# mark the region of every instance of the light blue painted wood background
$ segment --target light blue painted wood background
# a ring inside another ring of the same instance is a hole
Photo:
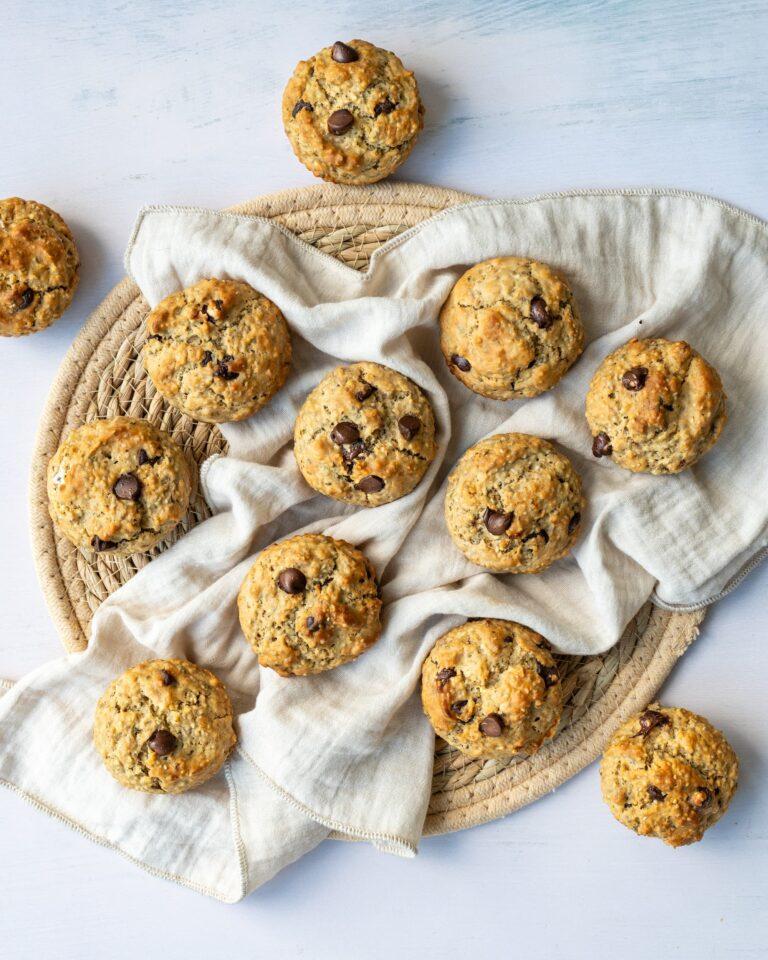
[[[25,504],[32,438],[49,383],[78,325],[122,274],[121,255],[135,212],[143,202],[173,202],[222,206],[256,194],[313,181],[293,157],[280,128],[278,97],[295,62],[334,39],[361,36],[395,50],[417,73],[428,111],[424,136],[399,176],[501,197],[586,186],[667,185],[711,192],[767,218],[766,113],[768,98],[768,3],[691,0],[364,3],[345,0],[283,2],[29,2],[3,0],[0,39],[0,195],[21,194],[51,203],[71,222],[83,253],[83,279],[74,307],[56,327],[34,338],[1,344],[0,543],[0,675],[17,676],[59,651],[31,569]],[[763,569],[711,614],[700,640],[666,686],[665,698],[704,712],[727,729],[743,759],[743,784],[727,819],[698,847],[675,852],[637,839],[613,824],[600,802],[594,767],[546,799],[501,823],[425,843],[419,859],[403,863],[358,845],[327,844],[243,905],[227,908],[153,880],[0,792],[0,952],[12,958],[126,957],[337,958],[556,956],[663,960],[766,956],[767,871],[765,691],[768,570]]]

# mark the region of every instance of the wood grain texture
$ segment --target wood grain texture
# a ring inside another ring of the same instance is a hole
[[[50,202],[70,222],[83,255],[83,277],[73,308],[56,326],[34,338],[0,344],[5,360],[0,385],[2,508],[0,512],[1,675],[18,676],[59,651],[39,593],[27,543],[26,497],[32,442],[47,388],[77,327],[122,275],[121,256],[136,210],[146,202],[218,205],[313,180],[294,159],[280,128],[279,96],[296,61],[331,41],[361,36],[394,50],[417,72],[427,108],[424,136],[402,170],[402,177],[499,197],[586,186],[664,185],[707,191],[768,218],[765,151],[768,92],[768,5],[762,0],[640,0],[621,2],[451,0],[405,3],[298,0],[281,6],[265,0],[51,0],[47,3],[3,0],[0,39],[0,95],[3,107],[0,191]],[[204,954],[231,958],[430,957],[445,950],[483,957],[502,953],[667,960],[765,956],[768,841],[763,799],[767,792],[765,695],[768,568],[763,568],[710,614],[698,642],[665,687],[664,699],[705,713],[726,730],[742,758],[745,776],[727,817],[700,846],[675,852],[638,840],[613,823],[600,801],[595,769],[589,769],[550,797],[498,824],[426,842],[416,862],[395,861],[361,845],[326,844],[250,900],[230,910],[149,878],[0,792],[0,942],[10,958],[195,957]]]

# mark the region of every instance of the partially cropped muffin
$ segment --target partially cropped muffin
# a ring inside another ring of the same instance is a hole
[[[491,436],[469,448],[449,475],[445,504],[445,516],[449,532],[459,550],[472,562],[494,571],[516,573],[538,573],[568,553],[579,536],[585,503],[580,479],[567,457],[545,440],[524,434],[512,433]]]
[[[306,481],[317,491],[338,500],[371,507],[380,505],[402,497],[417,486],[436,453],[434,414],[429,402],[418,386],[399,372],[373,362],[360,362],[332,370],[308,396],[299,413],[294,427],[294,452],[299,467]]]
[[[738,758],[722,733],[702,717],[682,708],[664,708],[654,704],[643,712],[632,717],[617,730],[606,749],[601,762],[600,773],[603,797],[617,820],[640,835],[655,837],[674,847],[690,844],[700,840],[706,830],[719,820],[726,810],[737,786],[739,770]]]
[[[584,348],[584,333],[569,285],[545,264],[528,258],[504,257],[478,263],[465,272],[452,289],[440,313],[441,348],[451,373],[472,391],[489,398],[503,400],[533,397],[554,386],[578,358]]]
[[[182,450],[168,434],[147,421],[126,417],[91,421],[70,432],[49,462],[47,480],[50,515],[60,531],[74,544],[83,550],[123,557],[148,550],[171,532],[187,512],[192,488],[192,473]]]
[[[59,214],[42,204],[17,198],[0,199],[0,336],[21,336],[42,330],[58,319],[71,303],[79,278],[79,255],[70,230]]]
[[[339,184],[371,184],[388,176],[408,157],[423,126],[424,111],[414,74],[406,70],[396,55],[362,40],[353,40],[348,43],[338,41],[297,66],[284,91],[282,106],[283,124],[296,156],[315,176]]]
[[[110,774],[125,787],[145,792],[177,794],[201,785],[218,772],[236,743],[231,702],[223,684],[211,672],[185,660],[159,659],[145,662],[131,668],[113,681],[98,702],[94,721],[94,744]]]
[[[154,385],[168,402],[194,419],[212,423],[242,420],[262,408],[283,385],[290,369],[291,357],[290,335],[283,315],[274,303],[243,281],[214,279],[202,280],[165,298],[149,314],[146,321],[147,339],[143,351],[143,362]]]
[[[540,634],[518,623],[496,619],[471,620],[445,633],[429,653],[422,670],[422,701],[425,712],[436,733],[450,745],[468,756],[481,757],[504,757],[535,753],[557,730],[562,710],[562,690],[555,662]]]
[[[594,375],[587,394],[586,415],[593,437],[592,453],[596,457],[610,457],[620,466],[632,471],[656,474],[674,474],[692,466],[716,443],[726,422],[726,396],[718,372],[685,341],[674,342],[661,337],[641,340],[632,339],[605,358]]]
[[[241,626],[260,663],[283,676],[302,676],[327,671],[355,659],[377,640],[381,631],[380,615],[381,603],[374,568],[361,551],[348,543],[318,534],[306,534],[273,544],[261,552],[249,571],[240,589],[238,603]]]

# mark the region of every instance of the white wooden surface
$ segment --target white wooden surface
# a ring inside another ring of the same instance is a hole
[[[416,70],[428,110],[425,134],[400,176],[502,197],[580,186],[669,185],[710,192],[768,218],[765,138],[768,91],[768,7],[765,2],[685,0],[650,2],[421,2],[409,4],[300,0],[290,3],[135,0],[131,3],[3,0],[0,40],[0,194],[37,198],[57,208],[72,225],[84,259],[81,288],[71,312],[51,330],[30,339],[2,342],[0,477],[0,675],[16,677],[60,650],[37,587],[28,544],[26,499],[33,435],[50,380],[80,323],[122,274],[121,256],[135,212],[146,201],[220,206],[312,179],[293,158],[279,126],[279,95],[295,61],[333,40],[361,36],[395,50]],[[590,768],[550,797],[502,822],[425,843],[416,861],[399,861],[360,845],[327,843],[241,905],[226,907],[147,876],[0,790],[0,953],[10,958],[185,957],[273,958],[487,956],[706,958],[766,956],[768,867],[765,677],[768,671],[767,565],[710,614],[700,639],[664,687],[663,699],[699,710],[726,729],[743,762],[742,785],[726,819],[698,847],[673,851],[620,829],[600,802],[596,768]]]

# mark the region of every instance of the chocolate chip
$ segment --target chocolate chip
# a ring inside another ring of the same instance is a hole
[[[226,363],[230,362],[234,360],[234,356],[229,354],[225,354],[222,358],[222,361]]]
[[[343,460],[347,463],[351,463],[355,459],[364,454],[365,450],[365,444],[360,440],[350,444],[342,446],[341,451]]]
[[[539,675],[544,682],[546,689],[556,684],[559,679],[558,671],[554,665],[548,665],[537,661],[536,668]]]
[[[126,473],[119,476],[113,487],[113,492],[118,499],[131,501],[135,501],[139,499],[141,493],[142,485],[138,477],[132,473]]]
[[[603,432],[599,432],[594,438],[592,446],[592,450],[593,456],[600,458],[604,456],[610,456],[613,451],[611,441],[608,435]]]
[[[438,671],[436,675],[436,682],[441,689],[444,687],[448,680],[455,676],[456,676],[456,670],[450,667],[446,667]]]
[[[482,519],[489,533],[495,536],[501,536],[508,530],[514,518],[514,513],[507,513],[496,511],[486,508]]]
[[[330,436],[333,442],[339,445],[349,444],[354,443],[360,439],[359,429],[355,424],[348,421],[341,421],[335,425],[331,432]]]
[[[148,744],[155,754],[159,756],[166,756],[171,753],[176,749],[178,742],[176,738],[170,731],[164,729],[160,729],[155,731],[149,739]]]
[[[343,42],[338,41],[333,44],[331,53],[332,59],[339,63],[349,63],[359,60],[359,55],[356,50]]]
[[[486,736],[493,737],[501,736],[504,725],[502,717],[497,714],[488,714],[479,724],[480,732]]]
[[[114,549],[117,545],[116,543],[110,540],[103,540],[94,534],[91,540],[91,545],[96,552],[102,552],[107,550]]]
[[[471,370],[471,364],[467,359],[456,354],[453,354],[450,359],[451,363],[463,372],[467,372]]]
[[[14,313],[20,312],[28,308],[34,300],[35,294],[31,288],[27,287],[19,294],[14,299],[11,312]]]
[[[536,296],[531,300],[530,309],[530,316],[535,325],[541,329],[545,330],[550,328],[553,323],[553,319],[549,313],[545,300],[540,296]]]
[[[357,400],[361,402],[365,400],[375,392],[378,389],[373,385],[364,380],[362,382],[363,386],[355,395]]]
[[[177,684],[177,680],[175,676],[167,670],[163,669],[160,672],[161,679],[163,686],[172,686]]]
[[[412,440],[419,432],[421,428],[421,420],[417,416],[408,414],[402,417],[398,420],[398,427],[401,434],[406,440]]]
[[[306,584],[306,578],[304,574],[296,568],[286,568],[280,572],[277,579],[277,583],[279,588],[288,594],[298,594],[304,591]]]
[[[396,109],[396,104],[394,103],[387,97],[384,101],[379,102],[374,108],[374,117],[380,116],[381,114],[388,115]]]
[[[291,114],[294,119],[302,109],[304,109],[311,113],[314,109],[312,104],[301,99],[299,99],[295,104],[292,110]]]
[[[312,616],[308,616],[306,620],[306,627],[309,633],[315,633],[320,630],[322,626],[322,622],[317,620]]]
[[[647,791],[648,795],[652,801],[656,802],[664,800],[667,795],[656,786],[652,784],[647,787]]]
[[[138,465],[141,466],[147,464],[151,466],[159,462],[162,456],[160,455],[150,458],[145,449],[141,448],[138,452]]]
[[[576,512],[570,519],[568,525],[568,533],[569,535],[573,533],[579,525],[581,521],[581,516],[580,512]]]
[[[204,351],[201,363],[202,366],[205,366],[210,363],[213,359],[213,353],[209,350]]]
[[[237,372],[230,371],[226,363],[220,361],[215,367],[213,375],[227,381],[231,381],[239,377],[239,373]]]
[[[332,113],[328,118],[327,125],[329,132],[335,135],[340,135],[344,133],[352,127],[354,123],[354,116],[348,109],[340,109]]]
[[[384,488],[385,484],[383,479],[375,475],[370,475],[360,480],[355,486],[356,489],[367,494],[375,493],[380,491]]]
[[[698,787],[692,793],[690,799],[692,804],[698,808],[705,806],[711,799],[711,793],[709,789],[705,787]]]
[[[648,368],[637,366],[626,371],[621,378],[622,385],[629,391],[636,392],[644,388],[648,375]]]
[[[655,728],[666,725],[670,723],[669,717],[659,711],[651,710],[647,710],[639,717],[640,734],[646,735]]]
[[[451,704],[450,710],[453,714],[457,714],[461,712],[466,705],[467,705],[468,701],[466,700],[458,700]]]

